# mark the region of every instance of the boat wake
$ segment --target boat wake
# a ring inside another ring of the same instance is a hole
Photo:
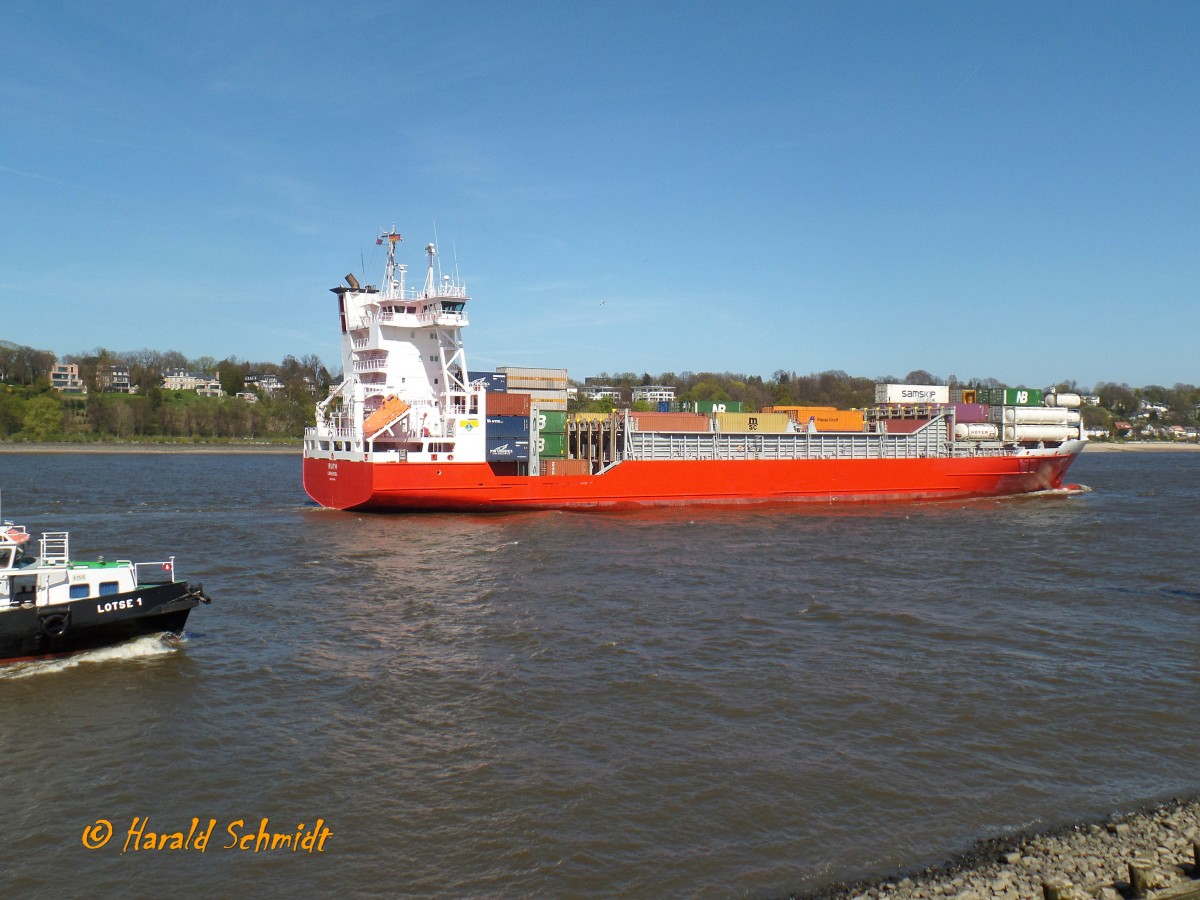
[[[167,656],[176,652],[185,639],[170,633],[160,633],[140,636],[118,645],[89,650],[58,658],[16,662],[0,668],[0,680],[10,680],[32,676],[65,671],[86,664],[107,663],[115,661],[141,660]]]

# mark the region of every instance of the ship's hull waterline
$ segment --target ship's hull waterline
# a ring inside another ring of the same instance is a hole
[[[540,509],[630,509],[690,505],[716,506],[746,504],[829,503],[868,503],[1005,496],[1064,488],[1064,476],[1083,444],[1075,441],[1051,455],[950,458],[841,460],[833,459],[696,461],[626,460],[599,475],[545,476],[500,475],[488,463],[417,463],[305,457],[303,464],[304,489],[320,505],[334,509],[373,511],[470,511]]]

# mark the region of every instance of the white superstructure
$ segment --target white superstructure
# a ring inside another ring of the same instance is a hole
[[[395,261],[395,247],[403,238],[393,230],[380,236],[377,243],[388,245],[383,288],[360,286],[354,275],[346,275],[347,285],[331,289],[338,296],[341,325],[343,380],[317,408],[316,426],[306,432],[306,456],[400,458],[412,461],[452,459],[483,460],[485,390],[466,381],[468,369],[461,331],[468,323],[466,286],[459,278],[440,274],[435,244],[427,244],[428,268],[422,287],[410,288],[405,285],[406,266]]]

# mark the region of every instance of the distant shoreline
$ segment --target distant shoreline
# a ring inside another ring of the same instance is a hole
[[[302,445],[254,444],[176,444],[168,443],[158,444],[114,443],[26,442],[14,443],[0,442],[0,454],[9,453],[119,454],[124,453],[163,454],[263,454],[300,455]]]
[[[1102,452],[1137,452],[1141,451],[1158,452],[1191,452],[1200,451],[1200,444],[1184,442],[1129,442],[1115,443],[1096,441],[1088,441],[1085,452],[1089,453]]]

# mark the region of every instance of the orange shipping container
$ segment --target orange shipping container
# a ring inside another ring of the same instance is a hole
[[[490,416],[506,416],[510,415],[523,416],[530,416],[531,406],[530,395],[519,393],[506,393],[486,392],[486,414]]]
[[[810,418],[814,419],[817,431],[838,431],[861,432],[865,422],[862,410],[840,410],[830,407],[776,407],[777,410],[786,409],[788,415],[802,430],[806,430]]]
[[[631,414],[636,431],[688,432],[711,432],[711,422],[707,415],[694,413],[646,412],[635,412]]]
[[[561,459],[541,458],[540,463],[542,475],[553,476],[568,476],[587,475],[591,473],[589,460],[583,459]]]
[[[737,412],[716,413],[717,429],[722,432],[741,433],[782,433],[788,430],[789,418],[787,414],[778,412],[759,412],[755,413]]]

